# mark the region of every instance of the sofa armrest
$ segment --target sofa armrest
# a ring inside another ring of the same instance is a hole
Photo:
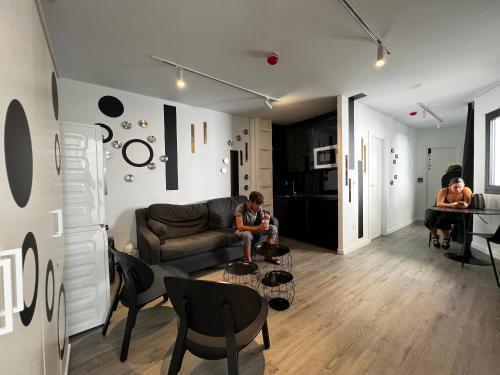
[[[142,260],[148,264],[160,264],[160,240],[157,235],[150,230],[147,225],[147,218],[146,209],[137,209],[135,213],[136,217],[136,223],[137,243],[139,256]]]

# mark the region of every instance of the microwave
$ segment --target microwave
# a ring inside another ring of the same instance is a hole
[[[327,146],[314,148],[313,155],[314,153],[314,169],[329,169],[337,167],[337,145],[331,145]]]

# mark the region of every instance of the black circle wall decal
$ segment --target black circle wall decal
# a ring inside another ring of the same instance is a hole
[[[143,167],[148,165],[152,160],[154,155],[152,147],[145,141],[140,139],[131,139],[124,144],[122,148],[122,155],[126,162],[131,165],[137,167]],[[145,162],[140,163],[136,163],[132,161],[131,161],[127,154],[127,147],[134,143],[140,143],[144,145],[148,148],[149,153],[149,157],[148,158]]]
[[[58,304],[57,325],[57,330],[58,344],[59,356],[62,361],[63,358],[66,345],[66,323],[67,325],[66,318],[66,303],[64,286],[65,285],[61,284],[58,300]],[[65,307],[64,308],[64,338],[62,347],[61,348],[60,335],[59,328],[60,324],[61,306]],[[61,304],[61,296],[63,299],[63,304]]]
[[[45,283],[45,300],[47,316],[48,321],[51,322],[53,314],[54,305],[55,299],[55,287],[54,270],[52,260],[49,260],[47,267]],[[49,285],[48,287],[49,278],[49,274],[51,275],[52,281],[52,299],[51,304],[49,307],[48,295]]]
[[[124,113],[124,108],[123,104],[120,100],[113,96],[104,96],[99,99],[98,106],[102,113],[109,117],[115,118],[120,116]]]
[[[106,130],[108,134],[106,137],[103,134],[103,143],[108,143],[113,137],[113,132],[109,126],[105,124],[101,123],[97,123],[94,125],[97,125]]]
[[[33,175],[33,158],[30,131],[28,121],[24,110],[21,103],[15,99],[10,102],[7,112],[5,121],[4,140],[5,161],[8,179],[11,192],[15,201],[19,207],[25,207],[29,200],[31,194]]]
[[[36,241],[34,236],[32,232],[29,232],[25,237],[22,247],[22,255],[23,271],[23,275],[30,271],[24,271],[24,265],[25,261],[27,252],[31,249],[33,252],[35,260],[35,284],[33,297],[31,302],[28,307],[24,301],[24,310],[20,312],[20,317],[22,322],[24,326],[29,326],[33,317],[35,310],[37,298],[38,288],[39,268],[38,255],[38,251]]]
[[[61,165],[61,153],[59,137],[57,133],[55,134],[54,149],[54,153],[56,170],[58,175],[60,175]]]
[[[52,72],[52,95],[53,107],[55,118],[57,121],[58,119],[58,112],[59,108],[58,99],[58,93],[57,82],[56,77],[54,72]]]

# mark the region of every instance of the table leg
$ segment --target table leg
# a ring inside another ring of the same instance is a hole
[[[471,249],[472,233],[471,235],[472,229],[471,227],[473,214],[462,213],[462,217],[464,226],[464,242],[462,254],[454,252],[448,252],[444,253],[444,256],[452,260],[462,263],[462,268],[465,263],[475,265],[484,266],[488,266],[492,264],[488,261],[477,258],[472,255]]]

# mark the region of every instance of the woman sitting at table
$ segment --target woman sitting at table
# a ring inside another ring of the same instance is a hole
[[[431,232],[434,247],[448,249],[450,246],[450,236],[451,224],[455,222],[457,216],[452,213],[450,213],[427,210],[426,212],[424,224]],[[473,193],[470,188],[466,187],[462,178],[458,177],[454,177],[450,181],[447,187],[440,189],[437,195],[436,204],[437,207],[448,208],[467,208],[471,201]],[[443,236],[443,242],[441,246],[437,229],[441,229]]]

